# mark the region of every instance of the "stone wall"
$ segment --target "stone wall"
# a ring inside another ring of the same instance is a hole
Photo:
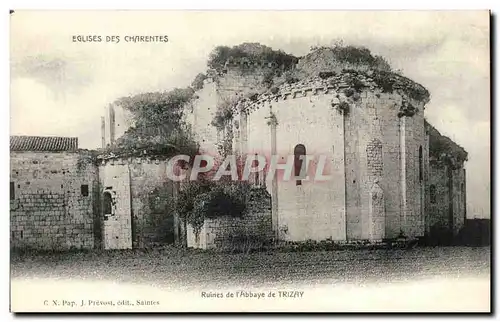
[[[265,189],[261,188],[252,188],[247,199],[247,212],[241,217],[228,217],[206,218],[204,224],[197,235],[193,230],[192,227],[188,227],[187,242],[188,247],[207,249],[232,250],[244,250],[250,248],[257,248],[270,244],[274,236],[272,228],[271,205],[271,197]]]
[[[429,192],[429,209],[428,220],[429,232],[427,236],[439,242],[443,241],[449,238],[448,234],[449,234],[449,195],[447,171],[447,166],[437,166],[431,165],[430,169]]]
[[[210,78],[205,80],[203,88],[196,92],[195,97],[197,97],[193,102],[186,107],[185,112],[185,119],[188,124],[190,124],[195,135],[195,139],[200,145],[200,150],[212,155],[217,154],[218,133],[217,129],[211,125],[213,119],[217,108],[217,102],[216,83]]]
[[[405,116],[401,117],[405,119],[405,134],[406,140],[405,144],[406,176],[405,181],[406,189],[406,206],[404,210],[402,228],[404,234],[408,237],[423,237],[425,233],[424,214],[425,188],[424,174],[422,174],[422,181],[420,178],[420,170],[419,151],[422,147],[422,162],[425,162],[423,153],[426,137],[424,123],[423,106],[414,100],[413,105],[417,106],[420,111],[411,117]]]
[[[175,188],[174,183],[166,178],[166,161],[144,161],[130,163],[131,179],[132,209],[134,228],[134,247],[142,248],[156,245],[173,244],[175,241],[175,222],[177,217],[174,210],[174,200]]]
[[[250,107],[246,117],[239,117],[239,142],[235,142],[236,148],[250,154],[266,155],[269,166],[272,155],[278,155],[278,164],[285,164],[293,155],[295,146],[302,144],[306,149],[306,154],[315,157],[309,163],[307,171],[308,178],[304,178],[298,186],[293,173],[289,179],[285,179],[283,170],[277,170],[277,180],[273,183],[271,178],[266,177],[268,167],[259,174],[260,183],[266,186],[269,192],[273,194],[274,220],[275,230],[279,230],[281,240],[319,240],[329,238],[340,240],[345,240],[345,217],[343,143],[343,116],[331,104],[331,97],[320,95],[313,96],[311,91],[304,93],[297,93],[294,99],[265,101]],[[317,169],[321,167],[320,156],[324,157],[324,167],[322,175],[331,176],[331,180],[314,180]],[[273,115],[277,124],[271,126],[271,115]],[[273,139],[276,144],[276,151],[272,151],[273,147]]]
[[[370,123],[373,126],[371,132],[373,136],[382,142],[382,154],[383,164],[382,177],[379,184],[384,193],[385,217],[385,230],[383,234],[385,238],[393,238],[399,235],[401,228],[401,204],[402,200],[401,191],[402,178],[401,151],[401,120],[397,115],[400,107],[402,99],[400,95],[396,95],[389,93],[369,92],[361,95],[361,108],[365,110],[369,113]],[[351,124],[356,127],[356,122]],[[369,177],[369,181],[374,180]]]
[[[466,175],[464,168],[460,168],[453,171],[453,212],[454,216],[453,223],[453,233],[456,237],[460,231],[460,230],[464,228],[466,220],[466,189],[465,185]]]
[[[103,249],[128,249],[132,248],[132,232],[131,209],[130,172],[127,162],[111,160],[99,166],[99,171],[100,189],[99,193],[102,204],[100,216],[103,244]],[[104,194],[109,194],[112,202],[111,207],[105,206],[106,200]],[[111,208],[111,211],[107,211],[106,208]]]
[[[288,182],[278,179],[278,196],[272,200],[276,203],[281,238],[288,240],[324,239],[345,240],[370,239],[373,235],[394,238],[402,232],[409,237],[424,236],[423,217],[423,182],[420,178],[419,167],[419,147],[422,146],[423,159],[426,139],[423,118],[423,105],[414,102],[421,109],[416,115],[399,117],[398,113],[403,103],[403,97],[398,94],[362,91],[356,100],[348,99],[343,91],[307,86],[290,90],[290,95],[260,101],[251,105],[243,117],[242,113],[236,119],[240,124],[236,131],[235,149],[251,153],[270,155],[273,135],[269,121],[271,113],[276,119],[276,152],[281,158],[280,163],[286,163],[286,158],[292,154],[295,144],[305,144],[308,155],[314,155],[317,159],[311,165],[312,170],[317,164],[319,155],[327,156],[328,171],[333,177],[330,181],[318,183],[305,181],[297,187],[294,180]],[[383,192],[384,200],[385,224],[377,226],[383,231],[373,232],[370,216],[371,192],[375,179]],[[348,104],[348,112],[340,113],[334,106],[344,102]],[[271,193],[273,183],[269,181],[265,184]]]
[[[123,160],[107,160],[100,166],[101,178],[101,194],[108,188],[115,194],[116,206],[117,211],[113,219],[121,222],[115,228],[110,227],[108,232],[105,227],[104,235],[111,236],[111,240],[116,241],[107,248],[142,248],[162,244],[169,244],[174,243],[174,236],[179,234],[175,232],[174,195],[174,184],[166,176],[166,169],[167,161],[134,158]]]
[[[467,159],[467,153],[464,149],[448,138],[442,135],[434,128],[430,124],[426,123],[426,132],[427,141],[424,155],[426,159],[427,172],[425,178],[426,238],[430,243],[439,244],[448,244],[457,241],[458,236],[465,225],[466,217],[466,172],[464,165]]]
[[[234,62],[226,66],[225,74],[218,78],[217,83],[217,92],[220,100],[230,100],[236,97],[245,97],[249,95],[260,93],[266,90],[267,85],[265,81],[269,75],[274,75],[275,70],[276,69],[266,64],[245,64],[241,62]],[[276,77],[271,77],[275,83],[276,81]]]
[[[427,222],[428,226],[427,237],[431,243],[445,244],[451,243],[465,225],[465,171],[463,168],[455,169],[451,169],[446,164],[432,162],[430,168],[430,176],[428,184],[429,198]]]
[[[277,118],[276,134],[277,150],[279,155],[286,159],[279,162],[284,164],[288,156],[293,155],[295,146],[302,143],[306,148],[306,154],[315,157],[310,163],[309,179],[302,180],[298,186],[296,180],[277,180],[278,223],[281,238],[285,240],[323,240],[329,238],[336,240],[346,240],[346,225],[344,150],[344,116],[332,106],[330,95],[314,96],[310,93],[296,94],[296,98],[273,103],[273,110]],[[319,168],[323,175],[331,176],[329,180],[317,180],[316,173]],[[324,169],[320,163],[320,157],[324,158]],[[249,139],[250,143],[256,139]]]
[[[81,248],[90,249],[99,243],[99,234],[95,229],[98,219],[96,206],[97,202],[97,185],[98,175],[97,168],[78,153],[64,152],[11,152],[10,163],[10,176],[11,194],[10,199],[11,247],[56,250],[62,250],[74,248]]]
[[[428,99],[428,93],[419,85],[399,75],[392,74],[397,84],[389,90],[382,88],[371,79],[370,73],[356,75],[358,84],[363,84],[363,88],[354,90],[348,80],[355,74],[340,70],[330,78],[314,77],[291,84],[284,84],[234,107],[232,123],[233,151],[244,155],[256,153],[267,157],[268,163],[272,154],[280,155],[279,163],[284,163],[297,144],[305,144],[308,155],[326,155],[333,181],[319,184],[304,180],[301,185],[296,185],[294,179],[288,182],[278,179],[276,183],[265,177],[265,171],[259,174],[260,184],[266,187],[273,199],[273,227],[283,240],[305,240],[309,239],[364,240],[372,237],[395,238],[401,234],[410,238],[422,237],[429,229],[430,221],[425,219],[430,212],[427,181],[432,175],[429,165],[429,141],[424,122],[424,106]],[[244,97],[252,93],[266,90],[262,82],[267,72],[266,68],[251,66],[245,69],[240,66],[229,66],[225,74],[217,78],[215,89],[218,101],[232,97]],[[373,190],[376,181],[377,194],[384,200],[377,203],[377,209],[383,209],[383,215],[378,216],[375,232],[373,226]],[[459,208],[465,197],[458,197],[453,200],[456,213],[464,213]],[[197,109],[202,113],[204,106],[209,106],[200,101]],[[341,104],[346,110],[342,113],[338,109]],[[312,162],[311,170],[318,165]],[[273,118],[277,125],[271,125]]]
[[[424,205],[423,203],[424,215],[424,236],[428,236],[430,231],[430,224],[429,220],[430,212],[430,200],[429,189],[430,185],[429,183],[431,179],[431,168],[430,157],[429,153],[430,149],[429,133],[427,125],[425,125],[425,140],[423,148],[424,174],[423,172],[424,178],[424,182],[423,199]]]
[[[59,250],[74,248],[95,248],[114,249],[139,248],[174,242],[174,235],[178,236],[180,232],[174,232],[175,221],[173,209],[174,184],[165,179],[166,161],[135,160],[107,160],[97,167],[82,154],[65,152],[57,153],[21,152],[12,152],[11,157],[11,190],[12,194],[10,202],[11,224],[11,246],[15,248],[29,248]],[[111,214],[104,214],[102,203],[106,192],[112,199]]]
[[[112,104],[105,107],[103,111],[104,126],[104,130],[101,134],[104,145],[102,148],[112,144],[112,139],[116,140],[122,136],[133,124],[133,120],[132,113],[126,110],[118,104]]]
[[[418,105],[421,111],[414,115],[399,117],[398,113],[404,100],[402,96],[396,93],[383,93],[376,90],[372,92],[363,91],[353,105],[346,120],[346,175],[348,239],[367,239],[372,224],[368,219],[370,199],[370,190],[375,180],[379,180],[379,185],[384,193],[385,221],[384,234],[378,234],[390,238],[396,237],[402,232],[410,238],[424,235],[421,202],[421,196],[418,165],[418,146],[425,146],[425,133],[423,121],[423,104]],[[374,142],[381,142],[382,158],[378,159],[379,151],[373,146]]]

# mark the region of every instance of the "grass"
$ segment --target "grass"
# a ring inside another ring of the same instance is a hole
[[[351,250],[304,252],[278,252],[274,251],[245,254],[228,254],[197,250],[185,250],[171,247],[146,250],[75,251],[63,253],[38,253],[28,252],[11,254],[11,278],[33,278],[99,280],[152,284],[167,287],[185,288],[215,285],[267,285],[298,282],[327,283],[361,283],[405,280],[423,278],[475,276],[490,276],[490,247],[424,247],[405,250],[400,249]]]

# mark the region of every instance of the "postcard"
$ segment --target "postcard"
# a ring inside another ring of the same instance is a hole
[[[166,10],[64,11],[14,10],[10,14],[10,271],[12,312],[329,312],[334,313],[399,312],[491,312],[490,101],[490,11],[171,11]]]

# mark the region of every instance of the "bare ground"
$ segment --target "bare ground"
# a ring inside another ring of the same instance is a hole
[[[11,275],[12,279],[35,278],[91,280],[101,280],[137,283],[185,289],[203,286],[269,285],[299,282],[313,284],[391,282],[445,277],[453,279],[469,276],[490,278],[490,247],[425,247],[406,250],[396,249],[323,251],[317,252],[268,252],[245,254],[227,254],[208,251],[186,250],[168,247],[159,249],[145,250],[82,251],[77,252],[36,254],[32,253],[11,253]]]

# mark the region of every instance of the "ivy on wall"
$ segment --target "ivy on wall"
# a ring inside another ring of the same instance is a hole
[[[348,63],[354,65],[368,65],[371,69],[380,70],[391,71],[390,65],[384,57],[377,55],[373,55],[368,48],[360,46],[344,45],[343,42],[338,42],[331,46],[312,46],[310,52],[305,58],[312,56],[322,51],[326,51],[330,53],[333,58],[338,61]]]
[[[461,167],[464,162],[468,160],[468,153],[460,146],[447,137],[442,135],[442,134],[425,120],[425,126],[428,132],[429,136],[429,152],[430,162],[434,164],[451,166],[453,169],[457,169]]]
[[[341,73],[341,80],[347,84],[349,88],[345,89],[345,94],[349,97],[355,93],[359,93],[364,89],[370,86],[372,82],[380,89],[382,93],[388,93],[401,92],[410,98],[420,102],[426,102],[430,96],[429,92],[421,85],[405,77],[393,72],[389,72],[382,70],[376,70],[362,71],[351,69],[343,69]],[[334,73],[324,73],[322,77],[328,78],[333,85],[340,80],[332,77],[337,75]]]
[[[203,88],[204,80],[207,79],[208,76],[202,73],[199,73],[195,78],[191,84],[191,86],[195,91],[199,90]]]
[[[388,63],[383,57],[372,54],[366,47],[344,46],[341,42],[329,47],[314,47],[299,63],[299,58],[281,51],[256,43],[244,43],[233,47],[218,46],[211,52],[207,65],[213,70],[222,71],[230,60],[245,59],[253,63],[269,63],[262,78],[262,92],[268,91],[277,94],[281,83],[293,84],[314,75],[331,82],[338,82],[338,77],[350,86],[343,91],[347,97],[357,100],[361,91],[368,86],[364,80],[368,79],[375,83],[383,92],[403,91],[411,98],[419,101],[428,99],[429,93],[423,87],[392,71]],[[196,98],[195,91],[202,88],[207,75],[200,73],[193,80],[191,87],[164,92],[145,93],[118,99],[114,103],[131,112],[133,116],[133,126],[111,146],[105,149],[104,153],[116,156],[145,156],[159,158],[167,158],[178,153],[195,155],[199,147],[188,124],[182,122],[184,107]],[[219,103],[211,124],[221,130],[228,129],[233,115],[233,108],[240,99],[255,100],[262,93],[256,92],[243,97],[233,96]],[[369,69],[355,69],[343,68],[340,75],[330,66],[338,66],[339,62],[351,67],[357,65],[368,66]],[[230,143],[228,138],[223,144],[225,148]],[[401,111],[406,114],[412,108]]]
[[[232,106],[237,103],[237,97],[232,99],[226,99],[221,101],[217,106],[211,124],[213,126],[220,130],[221,130],[232,120],[233,114]]]
[[[250,188],[249,184],[245,182],[231,182],[219,181],[217,182],[205,180],[198,180],[196,181],[191,181],[180,191],[176,206],[179,215],[191,225],[196,235],[198,235],[204,223],[205,218],[230,217],[240,217],[244,215],[247,209],[246,202],[246,197]]]
[[[132,113],[134,124],[112,145],[103,150],[103,154],[118,156],[147,156],[161,159],[168,158],[176,154],[196,155],[199,144],[194,139],[190,127],[182,120],[185,105],[190,103],[194,96],[194,91],[191,87],[185,89],[177,89],[167,92],[159,92],[145,93],[118,99],[114,104],[118,105]]]
[[[79,150],[78,151],[78,157],[77,161],[76,168],[79,173],[83,171],[87,168],[88,165],[95,165],[97,162],[98,151],[89,150],[81,149]]]
[[[257,43],[246,43],[232,47],[220,46],[215,49],[210,56],[208,64],[210,68],[222,71],[226,68],[226,62],[242,60],[257,64],[263,61],[271,63],[275,66],[281,66],[278,70],[268,69],[262,70],[262,91],[258,95],[268,92],[275,94],[279,92],[280,86],[305,81],[310,78],[319,77],[334,86],[342,82],[347,84],[348,88],[344,89],[344,94],[355,101],[360,98],[360,93],[366,88],[375,85],[384,93],[400,92],[412,99],[419,101],[427,101],[430,95],[428,91],[420,85],[405,77],[398,71],[393,71],[389,63],[384,57],[373,54],[368,48],[361,46],[345,45],[341,41],[329,46],[311,47],[309,54],[299,58]],[[233,115],[224,110],[215,116],[214,123],[221,126]],[[238,97],[239,101],[250,97]],[[232,68],[238,68],[236,63]]]
[[[234,47],[222,46],[217,46],[210,55],[207,63],[208,67],[219,72],[223,71],[227,62],[233,60],[245,59],[249,62],[261,63],[264,62],[273,63],[277,67],[283,68],[285,70],[292,68],[297,63],[298,58],[292,55],[288,54],[281,50],[274,50],[270,47],[257,43],[243,43]]]

